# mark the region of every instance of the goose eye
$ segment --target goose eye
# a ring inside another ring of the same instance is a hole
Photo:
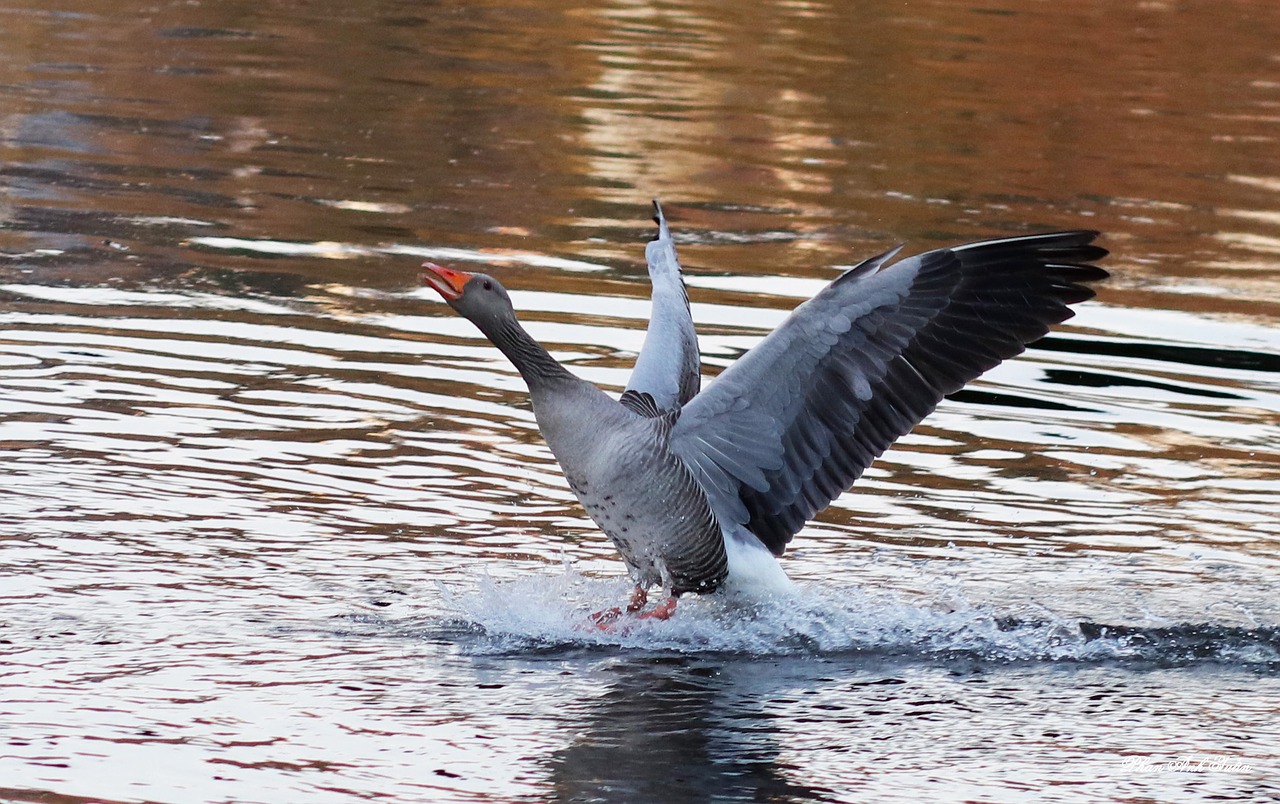
[[[493,286],[492,282],[487,279],[483,281],[482,286],[484,290],[492,290]]]

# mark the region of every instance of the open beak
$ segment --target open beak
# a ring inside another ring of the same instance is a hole
[[[447,301],[454,301],[460,297],[467,282],[474,276],[470,273],[449,269],[427,261],[421,266],[424,270],[422,277],[424,284],[430,285]]]

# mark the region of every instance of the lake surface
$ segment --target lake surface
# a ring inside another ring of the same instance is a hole
[[[0,800],[17,802],[684,801],[1280,801],[1280,10],[1264,3],[766,3],[409,3],[162,2],[127,11],[112,2],[0,3]],[[784,565],[802,591],[790,604],[747,608],[690,597],[672,620],[608,634],[583,629],[588,613],[620,602],[630,589],[613,549],[579,509],[536,431],[519,376],[476,331],[418,284],[422,259],[495,273],[508,287],[531,332],[582,376],[619,391],[642,340],[650,292],[643,262],[651,198],[662,198],[684,263],[708,377],[749,347],[840,268],[905,241],[910,252],[988,237],[1083,226],[1102,230],[1113,278],[1056,333],[946,402],[794,541]]]

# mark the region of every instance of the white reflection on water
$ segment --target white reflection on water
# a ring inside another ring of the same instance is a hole
[[[606,267],[593,263],[505,249],[477,250],[458,248],[401,245],[379,248],[330,242],[308,243],[212,236],[189,237],[188,244],[214,249],[253,252],[270,255],[283,255],[333,259],[354,259],[381,254],[407,256],[429,259],[496,264],[518,264],[578,272],[602,271]]]

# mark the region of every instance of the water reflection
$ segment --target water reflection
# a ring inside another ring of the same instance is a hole
[[[659,800],[678,802],[721,800],[834,801],[831,791],[792,780],[796,768],[787,765],[777,742],[782,735],[762,713],[743,705],[742,697],[768,691],[772,685],[757,689],[737,683],[739,666],[674,659],[670,662],[615,662],[599,675],[606,688],[582,708],[583,720],[572,743],[547,757],[553,801],[579,801],[585,798],[607,801]],[[745,730],[740,724],[753,719],[757,725]]]
[[[1118,789],[1139,794],[1144,780],[1125,775],[1125,760],[1144,757],[1155,735],[1117,725],[1140,715],[1173,679],[1156,671],[1134,684],[1116,685],[1090,668],[1012,669],[993,675],[983,668],[953,661],[946,669],[906,666],[880,660],[762,661],[671,659],[644,662],[613,660],[593,666],[573,662],[567,676],[588,675],[602,691],[570,703],[562,713],[574,737],[547,757],[551,799],[625,801],[647,798],[680,801],[729,800],[840,801],[870,797],[937,796],[945,800],[969,798],[988,788],[982,781],[997,769],[1007,785],[1020,790],[1034,778],[1052,778],[1056,784],[1080,785],[1091,794]],[[1259,795],[1268,790],[1254,745],[1228,737],[1201,755],[1194,741],[1179,744],[1177,756],[1216,759],[1250,768],[1245,772],[1208,774],[1193,780],[1196,787],[1225,797]],[[1170,721],[1191,722],[1199,715],[1198,703],[1167,710]],[[1008,707],[1032,713],[1037,725],[1029,728],[1003,719]],[[927,745],[929,760],[905,766],[894,760]],[[1032,676],[1046,673],[1055,680],[1049,688],[1027,686]],[[993,730],[1015,728],[1010,744],[992,737]]]

